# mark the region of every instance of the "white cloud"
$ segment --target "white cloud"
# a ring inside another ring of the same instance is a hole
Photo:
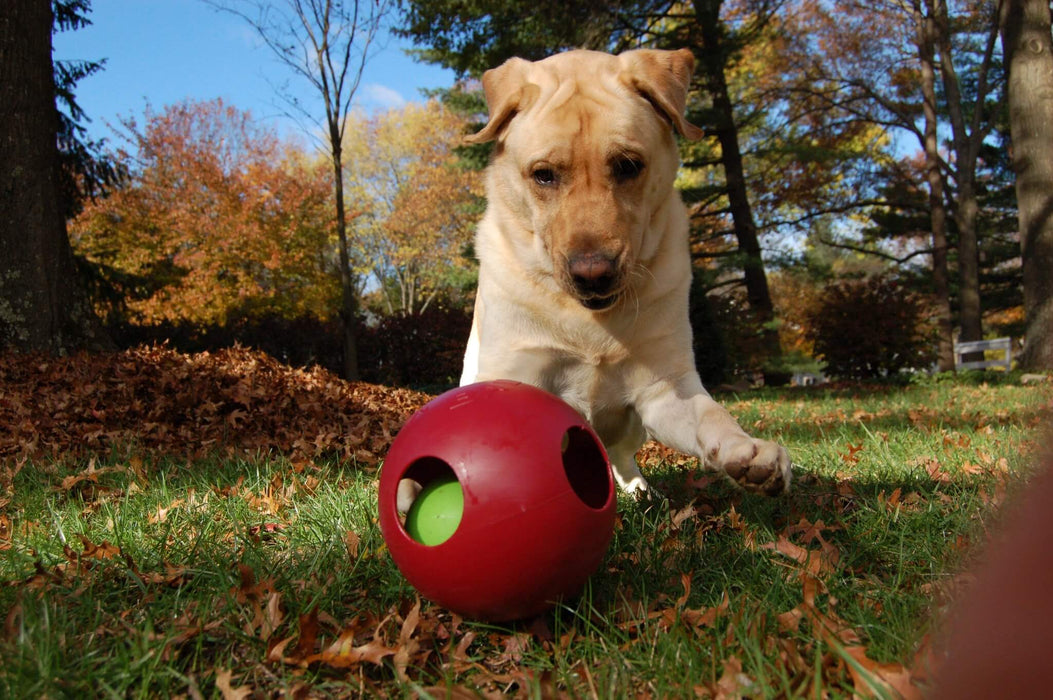
[[[361,96],[361,102],[367,105],[386,109],[395,108],[403,106],[407,101],[397,90],[378,84],[370,83],[362,85],[360,94]]]

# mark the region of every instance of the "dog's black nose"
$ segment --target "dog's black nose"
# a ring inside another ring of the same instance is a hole
[[[569,272],[574,285],[578,291],[585,295],[608,296],[616,283],[616,265],[614,259],[601,253],[584,253],[570,257],[568,261]]]

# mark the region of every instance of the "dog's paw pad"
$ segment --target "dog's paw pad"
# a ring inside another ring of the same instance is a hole
[[[752,454],[747,461],[738,460],[725,462],[721,467],[729,477],[747,491],[772,495],[776,495],[788,490],[792,477],[791,465],[789,455],[786,449],[772,442],[752,440]]]

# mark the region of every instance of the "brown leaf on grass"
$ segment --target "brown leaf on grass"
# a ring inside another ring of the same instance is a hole
[[[298,665],[303,666],[322,664],[335,668],[346,669],[354,668],[365,662],[381,666],[386,658],[394,656],[398,653],[401,642],[396,642],[394,647],[387,642],[386,629],[390,623],[398,621],[397,610],[392,610],[387,616],[378,621],[371,614],[356,618],[343,628],[336,640],[317,653],[310,654],[298,660]],[[400,626],[400,637],[404,634],[408,637],[417,626],[419,619],[413,621],[411,612]],[[371,629],[372,638],[367,641],[359,643]]]
[[[786,532],[790,535],[800,535],[801,540],[806,544],[816,541],[824,542],[823,533],[836,531],[844,529],[841,525],[828,525],[821,519],[811,522],[806,518],[802,516],[797,524],[787,527]]]
[[[462,673],[471,668],[479,667],[476,663],[471,660],[468,654],[468,650],[476,638],[476,633],[468,630],[458,642],[451,652],[448,659],[444,665],[455,673]]]
[[[82,543],[84,549],[78,558],[92,560],[105,560],[117,558],[121,557],[121,552],[119,548],[111,544],[105,540],[98,544],[93,544],[84,534],[79,534],[78,536]]]
[[[353,560],[358,558],[359,554],[359,550],[361,543],[361,539],[359,535],[352,531],[347,531],[344,537],[344,541],[349,557]]]
[[[12,641],[16,640],[23,616],[23,609],[20,600],[9,609],[5,617],[4,630],[5,639]]]
[[[681,612],[681,620],[692,629],[696,629],[713,627],[718,619],[726,614],[729,606],[729,599],[726,592],[725,592],[722,602],[716,606],[698,609],[686,609]]]
[[[148,516],[147,521],[152,524],[164,523],[167,519],[169,512],[180,507],[185,503],[185,499],[180,498],[173,501],[167,506],[159,506],[156,512]]]
[[[230,591],[237,603],[248,607],[251,615],[243,627],[245,634],[252,636],[258,635],[262,640],[268,640],[284,619],[281,607],[281,594],[275,589],[273,579],[266,579],[257,583],[255,572],[246,564],[238,564],[239,585]]]
[[[284,619],[284,613],[281,608],[281,594],[273,590],[268,597],[266,605],[260,616],[259,627],[259,635],[261,639],[268,640],[279,627]]]
[[[252,696],[254,691],[252,687],[248,685],[243,685],[235,687],[232,684],[232,671],[225,669],[217,669],[215,684],[217,688],[221,693],[224,700],[244,700]]]
[[[523,659],[524,653],[528,650],[531,645],[532,639],[531,635],[524,633],[513,633],[515,634],[505,635],[501,644],[502,650],[500,654],[490,660],[490,665],[497,667],[501,667],[509,665],[518,665]]]
[[[302,665],[309,665],[315,663],[322,663],[334,668],[352,668],[364,663],[369,663],[380,666],[385,659],[396,654],[397,649],[388,646],[382,638],[375,638],[361,645],[354,645],[355,634],[354,630],[347,630],[334,642],[320,653],[310,655],[303,660]]]
[[[398,642],[398,647],[393,660],[398,676],[403,680],[407,680],[406,669],[420,647],[419,641],[414,637],[420,621],[420,612],[421,602],[418,596],[414,606],[406,616],[401,627]]]
[[[744,698],[754,684],[753,680],[743,673],[741,661],[733,655],[724,661],[723,673],[714,686],[714,697],[718,699]]]
[[[61,481],[59,486],[54,490],[61,491],[74,491],[86,485],[94,485],[98,483],[100,476],[116,473],[127,473],[131,471],[127,468],[122,466],[115,466],[100,468],[96,468],[96,462],[93,457],[86,468],[77,474],[64,477]]]
[[[913,462],[923,468],[931,480],[941,483],[949,483],[953,481],[952,475],[948,473],[937,459],[929,457]]]
[[[847,664],[856,692],[868,695],[883,696],[887,697],[891,691],[905,700],[919,700],[923,697],[919,688],[914,685],[912,675],[902,664],[892,663],[880,663],[872,660],[866,655],[867,649],[860,645],[843,647],[843,652],[856,662]]]
[[[672,511],[670,519],[670,528],[675,531],[678,530],[683,523],[699,514],[699,510],[695,503],[691,502],[678,510]]]
[[[274,590],[274,579],[266,579],[257,583],[255,571],[245,564],[238,564],[239,585],[231,591],[238,603],[259,602],[268,594]]]
[[[135,567],[130,567],[137,577],[145,584],[162,585],[172,587],[178,587],[185,584],[188,578],[187,571],[185,567],[175,565],[165,562],[165,572],[150,572],[144,573],[140,571]]]
[[[319,628],[319,616],[317,608],[312,608],[310,612],[300,616],[298,622],[298,633],[279,640],[272,638],[268,643],[268,650],[265,658],[268,662],[275,663],[280,661],[289,664],[298,664],[313,652],[316,646]],[[286,655],[285,650],[295,638],[296,643],[292,650]]]
[[[798,563],[808,573],[813,576],[827,575],[833,572],[840,557],[840,552],[834,547],[823,540],[823,550],[810,550],[791,542],[784,533],[775,543],[767,543],[760,545],[760,549],[773,550]]]
[[[692,577],[690,573],[682,572],[680,578],[681,584],[684,590],[683,594],[677,599],[676,604],[677,609],[681,609],[685,607],[690,596],[692,583]]]
[[[802,603],[790,610],[777,615],[776,619],[781,629],[790,632],[797,632],[802,621],[807,620],[812,628],[812,633],[827,641],[831,641],[844,645],[856,645],[860,643],[860,637],[857,631],[847,622],[839,617],[834,611],[837,601],[831,596],[827,602],[827,611],[821,610],[817,603],[818,593],[825,588],[821,581],[813,575],[803,571],[800,576],[802,584]]]
[[[843,461],[849,464],[858,464],[860,458],[858,453],[862,451],[864,447],[863,442],[858,445],[849,444],[847,453],[839,453]]]
[[[688,628],[698,632],[701,628],[712,627],[718,618],[725,614],[729,605],[729,600],[726,592],[721,603],[714,607],[702,608],[688,608],[687,603],[691,592],[692,576],[688,573],[682,573],[680,579],[684,591],[682,595],[677,598],[674,607],[662,609],[650,612],[646,618],[650,620],[657,620],[660,629],[667,630],[678,622]],[[627,628],[623,623],[622,628]]]
[[[12,546],[12,522],[8,514],[0,513],[0,551],[9,550]]]
[[[319,620],[317,608],[312,608],[310,612],[299,617],[299,633],[296,645],[292,653],[296,658],[302,658],[311,652],[315,647],[319,626]]]

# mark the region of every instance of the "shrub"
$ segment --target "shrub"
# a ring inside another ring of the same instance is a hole
[[[359,337],[359,359],[364,379],[375,383],[431,390],[439,390],[457,385],[461,372],[464,353],[471,326],[471,311],[444,307],[431,307],[417,315],[395,315],[382,318],[375,326],[361,329]]]
[[[201,324],[185,321],[177,323],[165,322],[143,326],[124,323],[111,325],[108,330],[119,346],[125,348],[158,343],[164,343],[181,352],[194,353],[241,346],[262,351],[288,365],[302,367],[317,365],[338,373],[342,366],[341,334],[338,322],[305,317],[288,319],[273,314],[256,317],[241,317],[224,324]]]
[[[859,280],[843,280],[827,286],[819,303],[811,315],[809,332],[818,356],[826,362],[826,373],[839,378],[871,378],[888,376],[906,368],[926,368],[936,359],[935,326],[930,320],[929,305],[925,298],[904,288],[896,279],[882,276]]]

